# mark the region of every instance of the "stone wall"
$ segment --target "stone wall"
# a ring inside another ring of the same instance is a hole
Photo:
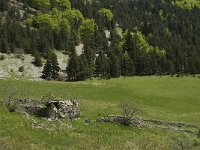
[[[34,115],[40,117],[44,117],[52,119],[61,118],[71,119],[80,117],[80,113],[79,104],[76,100],[65,100],[59,101],[61,100],[44,101],[40,100],[24,99],[16,99],[16,100],[18,104],[18,110],[26,113],[30,115]]]

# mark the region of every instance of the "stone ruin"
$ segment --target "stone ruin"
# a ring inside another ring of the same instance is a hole
[[[159,120],[152,119],[148,119],[136,117],[131,117],[116,115],[117,116],[113,115],[110,116],[97,118],[97,122],[102,123],[114,123],[123,125],[139,127],[146,128],[162,129],[166,129],[179,132],[184,132],[198,134],[199,130],[199,126],[192,124],[184,122],[171,122]]]
[[[59,100],[45,101],[39,100],[23,99],[20,99],[16,100],[19,105],[18,109],[28,115],[35,115],[35,116],[48,118],[53,120],[59,118],[63,118],[72,120],[72,119],[81,117],[80,116],[80,114],[79,103],[75,100],[65,100],[61,101]]]

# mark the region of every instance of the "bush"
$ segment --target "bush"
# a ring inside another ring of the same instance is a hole
[[[40,53],[37,51],[35,51],[33,55],[35,57],[33,63],[36,67],[42,67],[43,65]]]
[[[14,98],[8,98],[10,99],[5,99],[4,102],[6,106],[9,111],[10,112],[14,112],[17,108],[17,103]]]
[[[136,115],[140,112],[140,106],[137,104],[132,102],[126,101],[122,102],[120,105],[120,109],[123,116],[129,118]]]
[[[5,60],[6,57],[3,55],[1,55],[0,58],[0,60]]]
[[[49,92],[46,93],[41,97],[42,101],[46,102],[50,101],[55,100],[55,95],[49,91]]]
[[[19,72],[24,72],[24,66],[20,66],[22,67],[19,67]]]
[[[4,90],[4,96],[5,94],[4,102],[8,110],[8,111],[13,112],[15,111],[17,107],[17,103],[14,97],[14,96],[16,92],[15,88],[11,85],[8,85]]]

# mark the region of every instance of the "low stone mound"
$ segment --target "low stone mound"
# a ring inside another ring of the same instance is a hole
[[[107,122],[120,124],[122,125],[133,126],[147,128],[165,129],[171,130],[179,132],[186,132],[191,133],[198,134],[199,130],[199,126],[192,124],[184,122],[169,122],[160,120],[148,119],[136,117],[119,116],[115,116],[111,115],[113,116],[101,117],[97,119],[97,122],[102,123],[109,123]]]
[[[79,104],[76,100],[67,100],[59,101],[61,100],[44,101],[40,100],[24,99],[17,99],[18,107],[19,105],[18,110],[19,110],[28,114],[29,115],[34,115],[39,117],[43,117],[52,119],[61,118],[71,119],[78,118],[80,117],[80,113]]]

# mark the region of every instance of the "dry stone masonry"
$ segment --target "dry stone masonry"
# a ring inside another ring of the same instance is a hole
[[[114,115],[110,116],[97,118],[97,122],[102,123],[106,123],[110,122],[111,123],[115,123],[124,125],[140,127],[146,128],[150,128],[165,129],[180,132],[184,132],[198,134],[199,130],[199,126],[192,124],[184,122],[170,122],[158,120],[135,117],[117,116],[113,116]]]
[[[63,118],[70,119],[78,118],[80,117],[80,113],[79,104],[76,100],[67,100],[59,101],[61,100],[44,101],[40,100],[24,99],[18,99],[16,100],[19,105],[18,110],[19,110],[26,113],[30,115],[33,115],[41,117],[45,117],[50,119]]]

